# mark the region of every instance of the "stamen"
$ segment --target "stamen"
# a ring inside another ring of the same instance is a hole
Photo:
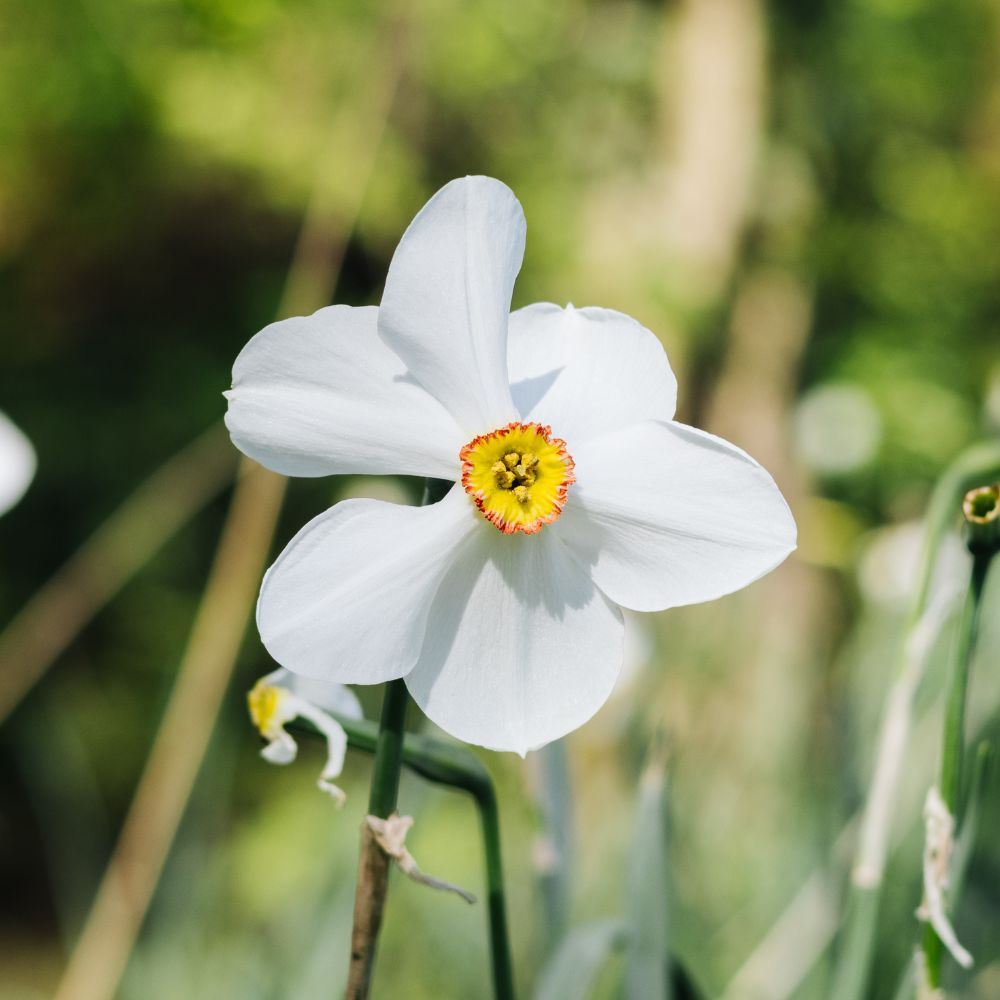
[[[509,489],[514,485],[515,477],[514,473],[508,470],[504,463],[502,461],[494,463],[491,470],[494,472],[497,484],[502,488]]]

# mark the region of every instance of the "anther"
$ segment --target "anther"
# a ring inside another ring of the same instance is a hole
[[[513,494],[520,503],[527,503],[530,497],[528,490],[525,486],[519,485],[512,490]]]
[[[520,463],[520,457],[515,451],[504,455],[503,461],[507,468],[512,470]]]

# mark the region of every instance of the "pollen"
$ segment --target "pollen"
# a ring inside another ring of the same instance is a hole
[[[569,486],[575,481],[574,463],[567,451],[565,442],[553,436],[550,427],[534,423],[523,424],[515,422],[487,434],[478,436],[461,449],[462,485],[485,518],[506,535],[521,532],[531,535],[556,520],[565,506]]]

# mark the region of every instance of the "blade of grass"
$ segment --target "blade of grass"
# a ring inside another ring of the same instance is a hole
[[[537,754],[538,770],[538,801],[543,819],[543,829],[539,839],[536,860],[545,914],[545,931],[549,951],[555,948],[565,932],[568,925],[571,896],[571,871],[573,859],[573,798],[566,740],[558,740],[543,747]]]
[[[214,563],[165,714],[117,844],[84,927],[56,995],[56,1000],[109,1000],[115,992],[144,917],[201,763],[258,589],[284,491],[285,480],[245,459]],[[334,213],[323,185],[318,182],[305,215],[278,315],[311,311],[323,303],[305,297],[330,286],[340,268],[346,243],[360,209],[364,186],[358,189],[353,218],[346,222]],[[402,64],[397,51],[398,24],[388,17],[380,43],[388,47],[376,61],[387,69],[374,82],[367,147],[355,149],[354,156],[367,161],[364,173],[371,175],[398,86]],[[329,165],[325,156],[316,168],[321,178]],[[303,269],[321,272],[309,278],[301,273]],[[339,149],[330,148],[329,158],[341,155]]]
[[[654,750],[640,781],[637,813],[627,876],[627,893],[625,913],[626,941],[625,995],[630,1000],[655,1000],[672,997],[668,947],[670,884],[668,857],[667,776],[665,751],[660,746]]]
[[[1000,444],[988,441],[964,451],[939,479],[929,504],[921,565],[897,665],[897,678],[891,690],[880,729],[875,766],[862,817],[861,827],[831,996],[831,1000],[863,1000],[867,987],[877,926],[879,906],[892,817],[912,722],[913,699],[923,675],[928,645],[928,598],[941,540],[957,521],[963,495],[971,488],[1000,477]]]
[[[567,932],[542,971],[534,1000],[587,1000],[601,970],[613,953],[624,946],[627,938],[625,920],[616,917],[596,921],[576,927]]]
[[[245,460],[216,556],[173,692],[123,828],[89,914],[56,994],[56,1000],[110,1000],[116,989],[197,775],[246,625],[269,548],[284,488],[284,479]]]
[[[994,551],[974,551],[969,589],[959,623],[954,661],[948,696],[946,701],[939,783],[940,798],[949,815],[962,828],[962,786],[965,752],[965,718],[969,677],[974,656],[982,605],[981,599]],[[922,937],[925,968],[929,985],[933,988],[940,988],[944,944],[929,919],[924,925]],[[955,897],[950,893],[949,908],[954,909]]]
[[[238,458],[223,427],[219,424],[209,429],[152,473],[37,592],[0,634],[0,725],[89,622],[156,553],[159,549],[232,481]]]

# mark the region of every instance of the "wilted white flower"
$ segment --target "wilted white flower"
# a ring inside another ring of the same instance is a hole
[[[0,411],[0,515],[12,508],[23,496],[34,475],[36,467],[36,455],[31,443],[19,428]]]
[[[509,314],[512,289],[524,252],[525,224],[520,205],[507,187],[488,177],[468,177],[445,185],[416,216],[393,256],[380,308],[336,306],[268,326],[249,342],[236,361],[226,423],[238,448],[265,465],[287,475],[404,474],[451,480],[456,484],[440,502],[422,508],[368,500],[345,500],[313,520],[288,545],[264,579],[256,616],[264,644],[279,663],[302,675],[332,681],[374,684],[403,676],[414,699],[433,721],[463,741],[524,753],[584,723],[606,701],[621,668],[624,626],[620,607],[648,611],[713,599],[740,588],[772,569],[795,547],[795,523],[773,480],[752,458],[723,440],[673,421],[677,386],[660,342],[636,321],[618,312],[537,304]]]
[[[281,765],[291,763],[297,756],[297,743],[284,727],[288,723],[299,717],[309,720],[325,736],[328,749],[326,763],[316,785],[341,805],[346,795],[333,781],[342,772],[348,739],[342,727],[328,712],[334,712],[349,718],[362,718],[361,706],[353,692],[339,684],[331,684],[296,676],[282,667],[258,680],[247,696],[249,713],[254,724],[267,742],[260,755],[269,762]]]

